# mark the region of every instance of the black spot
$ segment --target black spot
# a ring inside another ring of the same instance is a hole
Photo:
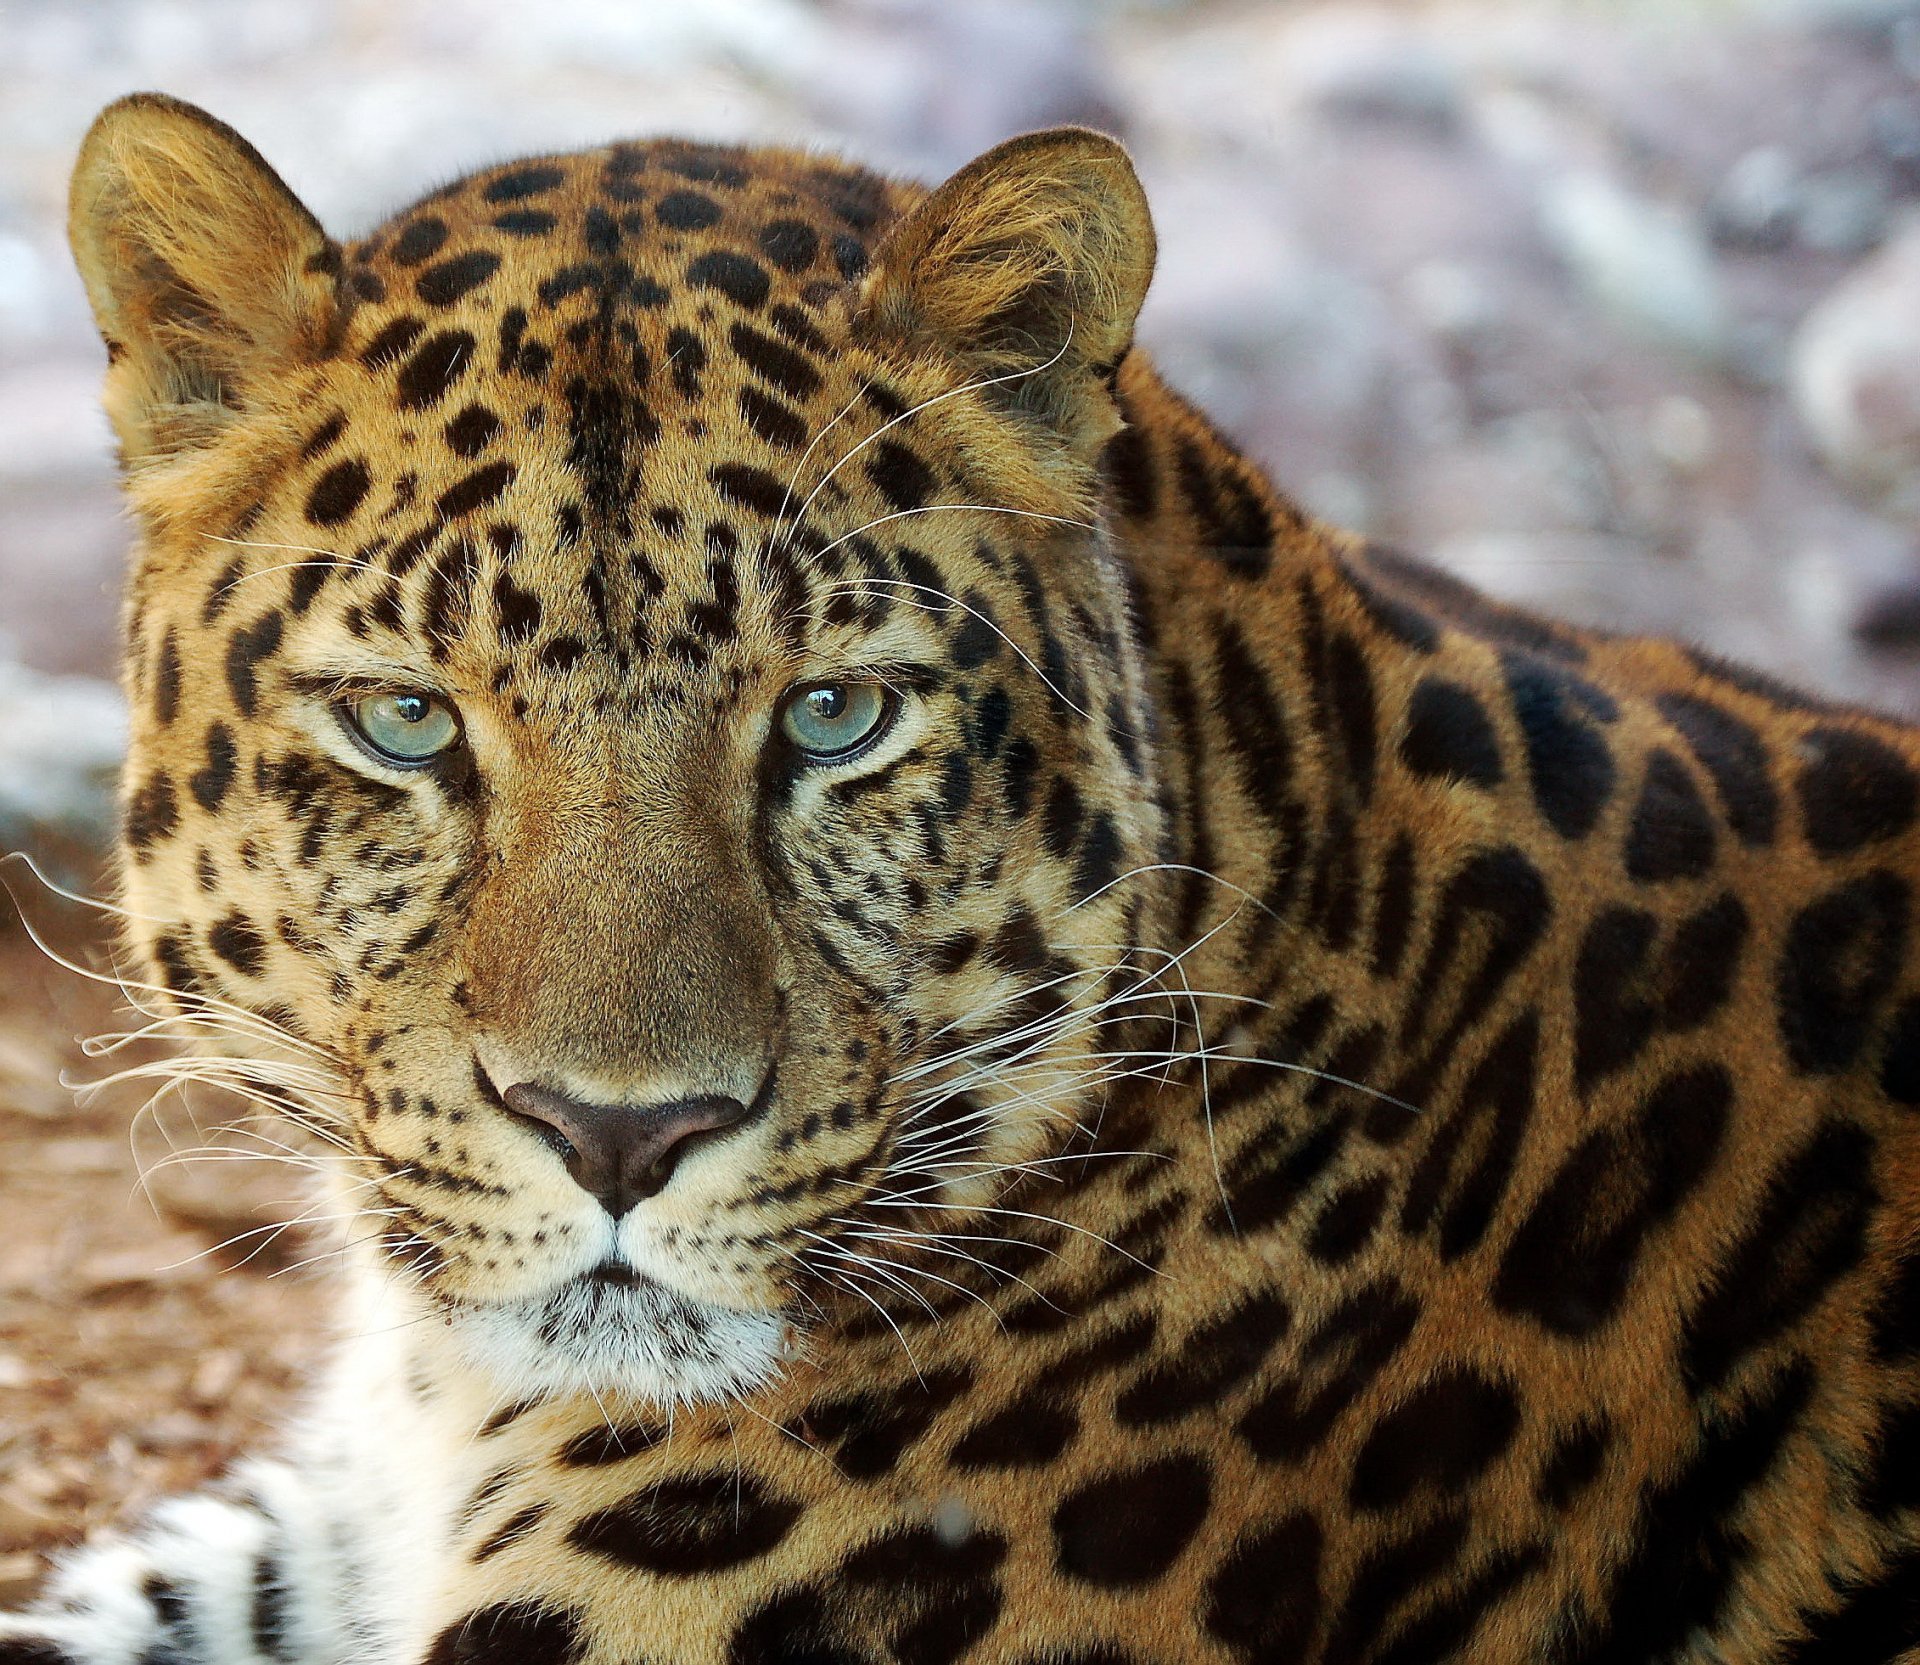
[[[786,303],[778,303],[769,308],[768,320],[780,334],[795,345],[815,354],[827,354],[832,350],[826,339],[808,320],[807,314],[800,308]],[[869,388],[866,395],[872,400],[875,389]]]
[[[1130,1652],[1116,1644],[1102,1642],[1085,1645],[1047,1648],[1042,1651],[1023,1653],[1012,1665],[1152,1665],[1145,1657]]]
[[[1088,900],[1112,886],[1119,877],[1124,849],[1114,818],[1102,810],[1087,821],[1074,862],[1072,888],[1076,903]]]
[[[1417,1525],[1377,1542],[1359,1561],[1350,1576],[1346,1598],[1330,1626],[1330,1633],[1320,1658],[1327,1665],[1426,1665],[1453,1656],[1455,1650],[1445,1645],[1404,1655],[1398,1647],[1375,1648],[1377,1638],[1417,1590],[1441,1580],[1457,1565],[1466,1536],[1465,1519],[1457,1510],[1434,1515]]]
[[[1711,701],[1680,694],[1666,694],[1658,699],[1660,710],[1685,739],[1699,761],[1713,779],[1727,822],[1742,842],[1755,848],[1770,843],[1775,835],[1779,800],[1768,771],[1768,755],[1760,736],[1749,725]]]
[[[1492,722],[1478,698],[1463,686],[1430,676],[1417,685],[1409,703],[1408,724],[1398,752],[1403,763],[1416,774],[1465,782],[1488,789],[1502,781],[1504,771],[1498,738]]]
[[[1866,1665],[1870,1662],[1902,1662],[1920,1655],[1920,1548],[1910,1548],[1896,1555],[1872,1577],[1838,1584],[1834,1591],[1840,1605],[1819,1614],[1802,1613],[1807,1635],[1778,1656],[1780,1665]],[[1920,1450],[1911,1455],[1920,1461]]]
[[[541,649],[539,659],[543,668],[555,674],[565,674],[585,655],[585,645],[577,638],[563,634],[553,637]]]
[[[1176,1346],[1168,1356],[1137,1378],[1117,1399],[1114,1413],[1121,1424],[1151,1426],[1173,1422],[1204,1409],[1214,1409],[1222,1397],[1253,1374],[1290,1327],[1292,1315],[1288,1303],[1276,1293],[1260,1293],[1202,1326]]]
[[[723,216],[720,206],[709,195],[691,190],[677,190],[664,195],[655,205],[655,216],[662,225],[674,230],[689,231],[702,229],[715,223]]]
[[[1400,1216],[1401,1229],[1411,1235],[1421,1235],[1436,1224],[1441,1258],[1452,1262],[1479,1245],[1505,1197],[1535,1102],[1539,1019],[1531,1009],[1514,1020],[1491,1045],[1466,1080],[1456,1106],[1439,1122],[1409,1181]]]
[[[1284,820],[1290,806],[1293,752],[1291,740],[1278,695],[1238,626],[1222,618],[1215,633],[1216,678],[1226,737],[1233,750],[1242,786],[1262,816],[1277,824]]]
[[[444,397],[473,361],[474,337],[466,331],[446,331],[430,336],[408,360],[396,377],[397,402],[402,410],[428,409]]]
[[[747,386],[738,390],[738,403],[748,425],[759,438],[778,449],[798,450],[806,444],[808,430],[805,422],[796,410],[755,387]]]
[[[1887,744],[1867,734],[1838,728],[1819,728],[1804,736],[1797,747],[1804,762],[1796,783],[1808,843],[1824,856],[1840,855],[1902,834],[1913,825],[1920,798],[1920,782],[1911,765]]]
[[[666,1429],[654,1425],[623,1422],[611,1426],[603,1422],[574,1437],[560,1451],[559,1460],[563,1465],[573,1467],[597,1467],[621,1462],[649,1450],[666,1437]]]
[[[515,169],[497,176],[488,183],[483,192],[484,199],[491,204],[515,202],[553,190],[565,181],[565,171],[558,166],[529,166]]]
[[[1276,1523],[1262,1525],[1241,1536],[1207,1585],[1206,1629],[1250,1665],[1305,1658],[1318,1627],[1323,1599],[1320,1584],[1323,1533],[1316,1518],[1301,1510]]]
[[[709,470],[708,477],[724,500],[749,509],[769,519],[779,514],[786,495],[780,481],[767,471],[744,464],[720,464]]]
[[[1377,727],[1375,692],[1367,660],[1358,643],[1346,632],[1336,632],[1328,645],[1325,680],[1334,728],[1339,737],[1345,766],[1344,781],[1362,807],[1370,801],[1376,765]]]
[[[1873,1310],[1871,1337],[1875,1357],[1890,1363],[1920,1356],[1920,1245],[1916,1245],[1896,1265]],[[1916,1465],[1915,1474],[1920,1477],[1920,1465]]]
[[[850,282],[864,273],[870,261],[865,248],[858,239],[842,233],[834,238],[833,251],[836,266],[843,278]]]
[[[1547,1506],[1562,1513],[1597,1479],[1615,1433],[1610,1419],[1602,1414],[1581,1419],[1556,1437],[1536,1483],[1536,1496]]]
[[[315,525],[336,525],[348,520],[364,501],[371,484],[371,477],[364,462],[356,458],[336,463],[320,476],[310,491],[305,508],[306,518]]]
[[[982,603],[974,603],[956,629],[950,645],[950,654],[956,667],[962,670],[973,670],[997,656],[1001,647],[1001,637],[992,620],[991,611]],[[1004,704],[1006,697],[1004,691],[996,685],[983,698],[998,697]],[[989,756],[993,748],[987,748]]]
[[[1593,1130],[1567,1155],[1526,1214],[1503,1257],[1492,1295],[1499,1308],[1527,1316],[1558,1335],[1585,1336],[1612,1318],[1619,1309],[1651,1234],[1671,1219],[1707,1176],[1725,1138],[1733,1097],[1732,1080],[1720,1065],[1698,1065],[1668,1075],[1643,1099],[1634,1118]]]
[[[347,420],[344,414],[336,412],[315,431],[302,446],[300,455],[304,461],[316,458],[332,448],[346,430]]]
[[[422,323],[415,318],[403,317],[394,320],[380,330],[362,353],[362,361],[369,369],[383,369],[398,361],[423,329]]]
[[[209,728],[206,740],[206,765],[189,779],[189,789],[202,808],[211,814],[219,809],[236,774],[237,751],[233,734],[226,724],[217,722]]]
[[[1765,1480],[1800,1419],[1814,1386],[1814,1372],[1805,1360],[1797,1360],[1774,1377],[1748,1402],[1710,1424],[1674,1479],[1644,1493],[1638,1522],[1623,1539],[1634,1547],[1596,1608],[1597,1622],[1557,1657],[1555,1665],[1625,1665],[1675,1658],[1692,1638],[1714,1636],[1736,1575],[1755,1547],[1733,1523],[1745,1498]]]
[[[1699,876],[1711,869],[1717,844],[1714,822],[1687,769],[1671,752],[1657,748],[1651,755],[1644,784],[1628,828],[1624,854],[1627,874],[1637,881],[1650,883]]]
[[[1176,472],[1193,517],[1200,549],[1237,575],[1254,579],[1265,574],[1271,565],[1274,532],[1272,517],[1259,491],[1230,452],[1219,457],[1220,470],[1195,441],[1182,438],[1176,447]]]
[[[787,1590],[755,1607],[735,1629],[728,1644],[727,1665],[881,1665],[870,1649],[846,1641],[843,1624],[835,1616],[843,1603],[829,1603],[821,1591],[806,1586]]]
[[[804,222],[793,219],[777,219],[766,224],[760,231],[758,241],[763,253],[778,266],[787,271],[797,273],[811,266],[818,256],[819,240],[813,229]]]
[[[279,613],[267,613],[250,625],[236,630],[230,640],[225,658],[225,671],[230,691],[240,714],[250,716],[255,713],[257,700],[257,671],[260,664],[278,650],[283,637],[283,622]]]
[[[1660,1015],[1652,963],[1659,926],[1658,917],[1644,909],[1617,906],[1601,909],[1583,933],[1574,972],[1575,1084],[1583,1093],[1637,1059],[1656,1030]]]
[[[996,1572],[1006,1555],[1006,1541],[996,1533],[976,1529],[955,1543],[928,1526],[900,1528],[870,1542],[842,1562],[837,1575],[868,1600],[855,1599],[855,1609],[867,1609],[875,1596],[884,1613],[886,1659],[899,1665],[952,1665],[989,1631],[999,1617],[1002,1599]]]
[[[1525,741],[1533,793],[1542,815],[1559,835],[1568,839],[1582,839],[1591,831],[1613,789],[1615,766],[1608,745],[1592,719],[1609,720],[1617,713],[1612,701],[1597,689],[1566,672],[1524,655],[1510,654],[1504,657],[1509,695]]]
[[[748,175],[745,169],[731,157],[725,147],[679,143],[660,158],[660,165],[667,171],[685,179],[737,189],[747,183]]]
[[[744,323],[734,323],[729,332],[729,341],[735,351],[754,373],[793,398],[803,400],[812,396],[820,387],[820,375],[810,360],[781,341]]]
[[[1342,567],[1341,576],[1371,623],[1392,640],[1418,653],[1429,654],[1436,651],[1441,639],[1441,630],[1430,617],[1398,595],[1389,592],[1350,568]]]
[[[176,633],[170,627],[163,636],[156,655],[152,681],[152,695],[155,717],[161,725],[171,724],[178,713],[181,688],[181,667]]]
[[[1397,835],[1383,862],[1376,899],[1371,950],[1371,966],[1374,976],[1385,979],[1397,976],[1409,941],[1415,900],[1416,869],[1413,842],[1408,832]]]
[[[485,450],[500,432],[501,422],[494,412],[481,405],[469,405],[446,425],[445,436],[450,447],[462,457],[471,459]]]
[[[932,471],[910,448],[891,440],[882,440],[873,446],[866,468],[868,476],[894,510],[905,511],[925,506],[936,484]]]
[[[1671,1031],[1684,1031],[1702,1024],[1727,1001],[1749,929],[1748,913],[1736,896],[1727,891],[1681,921],[1675,932],[1666,957],[1666,976],[1662,1002],[1664,1026]]]
[[[699,256],[688,265],[685,275],[688,282],[697,288],[717,290],[739,305],[750,309],[757,308],[765,302],[770,288],[770,280],[764,267],[749,257],[730,251],[713,251]]]
[[[503,460],[482,467],[468,475],[443,492],[437,501],[436,507],[442,519],[451,520],[472,512],[498,498],[515,477],[517,470],[513,463]]]
[[[682,326],[676,326],[668,331],[666,338],[667,361],[676,389],[687,399],[699,398],[701,389],[701,375],[708,362],[708,355],[701,338]]]
[[[884,1397],[860,1393],[810,1407],[805,1420],[815,1444],[833,1447],[835,1464],[848,1479],[875,1480],[891,1471],[905,1451],[924,1436],[941,1411],[969,1387],[971,1376],[959,1371],[931,1371]]]
[[[1102,473],[1120,516],[1131,519],[1145,519],[1152,516],[1157,506],[1159,484],[1151,447],[1142,430],[1130,423],[1109,439],[1102,456]]]
[[[742,1564],[767,1554],[780,1543],[802,1512],[801,1504],[773,1490],[755,1474],[732,1470],[672,1477],[645,1487],[615,1505],[582,1518],[569,1533],[569,1542],[585,1552],[662,1576],[691,1577]]]
[[[1813,1310],[1829,1288],[1857,1266],[1865,1252],[1868,1223],[1878,1199],[1872,1176],[1873,1139],[1855,1123],[1830,1118],[1772,1176],[1764,1202],[1739,1241],[1719,1256],[1717,1282],[1698,1304],[1686,1323],[1683,1362],[1688,1380],[1699,1390],[1718,1386],[1740,1360]]]
[[[497,215],[491,222],[494,227],[516,237],[544,236],[552,231],[557,223],[556,215],[543,210],[517,209]]]
[[[1520,1423],[1519,1402],[1510,1384],[1486,1377],[1464,1365],[1444,1369],[1417,1388],[1375,1424],[1356,1458],[1349,1486],[1349,1499],[1357,1509],[1379,1510],[1397,1507],[1423,1488],[1454,1494],[1482,1476],[1506,1451]]]
[[[1878,1431],[1871,1469],[1864,1477],[1859,1499],[1869,1512],[1884,1521],[1920,1506],[1920,1399],[1889,1407]]]
[[[434,216],[422,216],[407,222],[390,247],[390,256],[398,264],[411,267],[419,264],[438,252],[447,240],[448,229],[444,221]]]
[[[585,1650],[578,1621],[570,1614],[529,1601],[496,1604],[473,1612],[441,1631],[426,1655],[422,1665],[575,1665]]]
[[[416,292],[421,300],[431,305],[442,306],[451,304],[490,278],[500,265],[500,257],[492,252],[474,250],[439,262],[423,271],[416,284]]]
[[[1390,1187],[1390,1177],[1383,1173],[1355,1181],[1335,1192],[1322,1206],[1309,1230],[1305,1245],[1311,1257],[1325,1265],[1344,1265],[1368,1243],[1383,1211]]]
[[[962,1469],[986,1469],[1036,1467],[1052,1462],[1074,1440],[1079,1424],[1076,1413],[1047,1394],[1029,1394],[971,1426],[954,1444],[949,1460]]]
[[[265,959],[265,943],[258,930],[247,916],[236,911],[224,917],[209,928],[208,943],[213,952],[237,970],[248,976],[257,976],[263,967]]]
[[[1283,1222],[1306,1193],[1341,1153],[1352,1127],[1349,1116],[1332,1116],[1320,1121],[1296,1141],[1277,1147],[1266,1141],[1257,1141],[1227,1169],[1223,1179],[1225,1195],[1209,1217],[1209,1226],[1214,1232],[1235,1236],[1268,1229]],[[1229,1099],[1228,1084],[1214,1094],[1214,1115],[1222,1114],[1222,1099]],[[1267,1071],[1249,1071],[1249,1077],[1264,1088],[1267,1084]]]
[[[504,566],[497,575],[494,586],[498,632],[503,642],[530,639],[537,631],[543,619],[543,607],[536,592],[521,589],[514,583],[510,572]]]
[[[1554,907],[1538,870],[1518,848],[1506,847],[1476,854],[1447,883],[1437,900],[1427,953],[1404,1004],[1401,1035],[1403,1045],[1421,1036],[1429,1058],[1450,1058],[1460,1038],[1480,1018],[1544,936]],[[1458,989],[1450,1010],[1442,995],[1443,988]],[[1391,1107],[1375,1106],[1380,1115]]]
[[[1851,1067],[1871,1038],[1882,1006],[1899,974],[1908,936],[1910,895],[1906,881],[1892,873],[1879,869],[1855,878],[1806,906],[1794,918],[1782,951],[1777,983],[1778,1016],[1783,1040],[1794,1067],[1808,1074],[1831,1075]]]
[[[1054,1360],[1036,1377],[1035,1390],[1066,1395],[1098,1376],[1121,1367],[1151,1346],[1158,1322],[1151,1313],[1138,1314],[1116,1327],[1102,1331]]]
[[[1909,1106],[1920,1105],[1920,999],[1910,998],[1897,1009],[1889,1024],[1879,1079],[1882,1092],[1894,1102]]]
[[[1110,1589],[1144,1584],[1163,1575],[1182,1552],[1207,1515],[1211,1481],[1205,1464],[1193,1456],[1172,1456],[1106,1475],[1069,1494],[1054,1510],[1053,1525],[1058,1569],[1067,1576]]]
[[[178,802],[173,780],[163,772],[156,772],[128,796],[123,823],[123,837],[137,855],[144,854],[155,843],[170,836],[178,825]]]
[[[1387,1644],[1371,1657],[1375,1665],[1428,1665],[1435,1660],[1464,1658],[1462,1650],[1505,1595],[1547,1559],[1546,1545],[1539,1541],[1499,1550],[1483,1560],[1471,1574],[1441,1582],[1444,1593],[1395,1630]],[[1350,1606],[1343,1619],[1359,1612]]]
[[[1392,1280],[1383,1280],[1354,1293],[1328,1314],[1301,1346],[1296,1373],[1269,1390],[1241,1416],[1237,1429],[1258,1458],[1272,1464],[1295,1463],[1320,1444],[1339,1417],[1406,1343],[1420,1314],[1418,1304]]]
[[[279,1665],[296,1657],[293,1631],[292,1592],[275,1549],[270,1543],[256,1563],[253,1575],[249,1617],[249,1627],[254,1648],[263,1660]]]

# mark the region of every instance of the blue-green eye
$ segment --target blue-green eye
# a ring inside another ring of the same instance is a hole
[[[355,697],[344,708],[344,716],[357,734],[380,758],[403,767],[419,767],[452,749],[459,742],[461,730],[454,708],[439,696],[417,692],[386,692]]]
[[[845,762],[880,734],[892,716],[894,702],[886,689],[875,682],[818,683],[800,689],[789,697],[782,715],[782,732],[810,764]]]

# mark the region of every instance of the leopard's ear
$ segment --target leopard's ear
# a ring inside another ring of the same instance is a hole
[[[1001,403],[1043,422],[1085,457],[1121,425],[1110,391],[1111,376],[1128,349],[1154,266],[1155,239],[1145,194],[1121,144],[1091,130],[1060,127],[1007,141],[968,164],[901,218],[882,243],[862,290],[859,315],[869,330],[956,358],[976,380],[1003,378],[990,391]]]
[[[307,209],[244,138],[196,107],[153,93],[122,98],[101,112],[82,145],[70,188],[69,238],[110,358],[106,404],[130,466],[209,444],[279,373],[323,353],[339,322],[339,252]]]

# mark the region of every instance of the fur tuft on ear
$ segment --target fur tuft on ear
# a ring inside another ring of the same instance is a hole
[[[1122,424],[1110,394],[1110,379],[1127,350],[1152,272],[1156,247],[1148,205],[1129,159],[1119,142],[1089,130],[1060,127],[1007,141],[968,164],[904,216],[879,248],[859,300],[860,315],[869,329],[918,349],[939,351],[959,361],[975,379],[1004,378],[990,392],[999,402],[1046,425],[1086,458]]]
[[[105,401],[129,465],[157,461],[212,442],[273,376],[323,354],[339,323],[339,251],[308,211],[253,148],[234,131],[194,106],[155,93],[123,97],[101,113],[82,145],[70,189],[69,238],[111,361]]]

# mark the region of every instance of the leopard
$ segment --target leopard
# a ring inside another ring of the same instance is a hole
[[[119,861],[127,986],[213,1078],[269,1101],[344,1218],[332,1360],[275,1449],[65,1559],[30,1609],[0,1621],[4,1665],[1848,1665],[1920,1659],[1920,731],[1665,640],[1581,629],[1518,609],[1302,509],[1158,374],[1133,337],[1156,255],[1147,196],[1120,142],[1076,127],[1013,137],[930,189],[806,150],[662,138],[503,162],[452,181],[353,243],[334,240],[244,138],[193,106],[148,93],[109,106],[78,155],[70,234],[107,354],[106,397],[136,534],[124,612],[130,728]]]

